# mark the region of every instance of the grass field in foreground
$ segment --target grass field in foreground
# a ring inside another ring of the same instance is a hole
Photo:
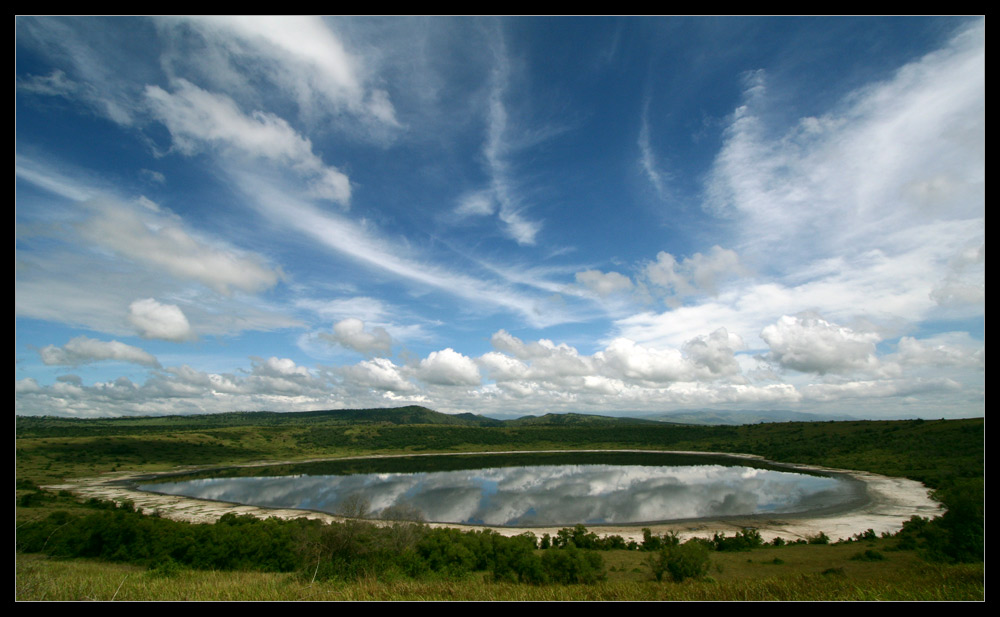
[[[139,567],[82,560],[56,560],[37,555],[17,556],[16,600],[372,600],[984,600],[984,564],[945,565],[924,563],[911,551],[885,552],[886,560],[873,563],[850,559],[867,548],[867,542],[821,546],[811,545],[761,549],[738,553],[713,553],[709,576],[702,580],[687,580],[681,583],[653,581],[643,561],[645,554],[635,551],[611,551],[604,553],[609,580],[593,585],[532,585],[493,583],[479,574],[456,580],[427,581],[395,580],[326,581],[313,583],[298,574],[182,570],[168,576]]]

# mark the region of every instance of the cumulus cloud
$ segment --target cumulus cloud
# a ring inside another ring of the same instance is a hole
[[[248,385],[257,393],[283,393],[295,395],[315,394],[323,389],[322,380],[314,377],[308,368],[297,365],[292,359],[273,357],[265,358],[251,357],[253,364],[251,375],[247,380]]]
[[[727,376],[736,375],[742,372],[734,352],[744,349],[745,345],[741,337],[734,333],[730,333],[724,328],[720,328],[708,335],[695,337],[686,343],[682,348],[685,357],[695,365],[704,369],[714,376]]]
[[[323,332],[320,337],[333,343],[366,354],[389,354],[391,350],[392,340],[387,331],[381,327],[375,327],[366,332],[364,322],[355,318],[348,318],[335,323],[332,334]]]
[[[129,323],[134,326],[142,337],[147,338],[161,339],[178,342],[192,339],[196,336],[182,310],[177,305],[161,304],[151,297],[134,301],[130,304],[128,318]]]
[[[40,393],[42,389],[34,378],[25,378],[20,380],[15,381],[15,395],[20,394]]]
[[[605,369],[630,381],[661,382],[687,381],[691,378],[688,364],[684,359],[680,351],[675,349],[654,349],[644,347],[624,338],[614,339],[603,351],[594,354]]]
[[[431,352],[426,359],[422,359],[416,371],[417,377],[430,384],[450,386],[472,386],[480,384],[481,378],[478,368],[473,360],[449,348],[439,351]]]
[[[849,328],[832,323],[814,315],[803,314],[798,316],[783,316],[778,322],[763,329],[760,337],[771,347],[767,358],[787,368],[802,372],[824,373],[841,373],[859,369],[876,367],[875,344],[882,339],[878,334],[869,332],[856,332]]]
[[[590,356],[581,355],[576,349],[564,343],[557,345],[546,339],[527,343],[502,330],[493,335],[492,342],[497,351],[485,354],[476,360],[501,389],[522,394],[527,391],[562,389],[571,397],[573,392],[607,394],[645,391],[651,397],[657,397],[655,390],[686,382],[708,382],[719,381],[741,383],[746,381],[734,353],[746,347],[741,338],[721,328],[708,335],[691,338],[681,349],[644,346],[625,338],[616,338],[603,349]]]
[[[176,150],[190,154],[207,145],[234,150],[253,157],[271,160],[288,166],[308,180],[313,196],[348,205],[351,195],[350,182],[346,175],[325,163],[313,150],[312,142],[298,133],[283,119],[271,113],[256,111],[249,115],[244,114],[233,100],[223,95],[208,92],[180,78],[175,85],[175,92],[169,93],[157,86],[146,86],[146,96],[153,113],[170,130]]]
[[[170,367],[164,370],[173,377],[173,381],[182,385],[189,387],[191,392],[204,392],[232,394],[236,394],[244,392],[243,384],[233,375],[216,374],[199,371],[187,365],[182,365],[177,367]]]
[[[266,359],[253,357],[254,364],[253,374],[260,376],[279,377],[286,378],[290,377],[295,378],[308,378],[312,376],[306,367],[298,366],[292,359],[272,357]]]
[[[106,342],[84,336],[72,338],[63,348],[49,345],[39,351],[43,364],[50,365],[77,366],[84,364],[109,360],[113,361],[128,362],[150,367],[160,368],[160,364],[154,356],[138,347],[132,346],[116,341]]]
[[[341,368],[339,372],[348,383],[348,386],[359,386],[387,392],[404,393],[414,392],[418,390],[417,386],[404,377],[400,368],[387,358],[375,358],[371,360],[363,361],[353,366]]]
[[[629,291],[633,288],[633,283],[628,277],[617,272],[613,272],[604,273],[598,270],[589,270],[576,273],[575,278],[578,283],[602,297],[606,297],[618,293]]]
[[[707,254],[697,253],[678,262],[674,256],[664,251],[657,254],[656,261],[647,264],[643,270],[644,277],[654,286],[662,289],[667,296],[678,300],[683,297],[699,294],[717,295],[719,283],[730,278],[746,275],[748,271],[743,265],[736,252],[716,245]]]
[[[491,344],[499,351],[505,351],[522,361],[530,363],[529,376],[534,379],[557,380],[568,377],[589,375],[594,372],[591,359],[580,355],[577,349],[564,343],[556,344],[548,339],[541,339],[537,341],[525,342],[502,329],[491,336]]]
[[[488,352],[477,359],[477,361],[486,371],[491,378],[497,381],[510,381],[523,379],[529,376],[529,369],[528,365],[520,360],[498,352]]]
[[[491,344],[500,351],[505,351],[521,359],[531,359],[546,358],[556,355],[578,356],[577,350],[564,343],[557,345],[549,339],[543,339],[526,343],[518,337],[512,335],[502,328],[491,336]]]

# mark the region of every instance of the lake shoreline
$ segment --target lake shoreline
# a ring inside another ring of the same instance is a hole
[[[776,465],[791,470],[842,476],[864,484],[867,498],[864,502],[834,506],[818,512],[795,514],[765,514],[618,525],[588,525],[588,530],[601,536],[620,535],[626,540],[641,541],[643,527],[657,534],[675,533],[683,540],[693,537],[709,538],[716,533],[731,535],[745,528],[755,528],[767,542],[779,536],[787,541],[814,537],[824,532],[831,540],[846,539],[871,529],[877,533],[894,533],[913,515],[931,517],[941,514],[940,505],[930,498],[930,491],[921,483],[903,478],[892,478],[864,472],[771,461],[757,455],[704,452],[640,450],[636,449],[614,450],[587,449],[583,450],[526,450],[491,452],[431,453],[320,458],[298,461],[263,461],[226,467],[250,468],[286,464],[300,464],[316,462],[433,456],[488,455],[550,453],[607,453],[612,452],[693,455],[709,455]],[[67,490],[83,499],[96,498],[120,502],[128,500],[145,512],[154,512],[163,517],[189,522],[210,523],[227,513],[250,514],[259,517],[299,518],[303,517],[331,522],[345,520],[341,517],[317,511],[251,506],[140,491],[135,486],[143,480],[219,468],[211,467],[185,468],[157,474],[127,472],[106,474],[96,478],[82,478],[47,487],[51,490]],[[547,533],[553,536],[563,527],[491,527],[476,525],[428,523],[431,527],[447,527],[466,530],[489,528],[507,537],[530,532],[540,537]]]

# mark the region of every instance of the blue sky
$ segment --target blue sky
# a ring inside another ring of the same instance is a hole
[[[784,409],[872,418],[982,416],[985,393],[985,23],[981,18],[137,18],[16,18],[15,410],[19,414],[91,416],[377,407],[420,404],[442,411],[494,414],[666,412],[684,409]]]

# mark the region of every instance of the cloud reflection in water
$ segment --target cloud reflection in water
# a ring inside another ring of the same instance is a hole
[[[337,513],[347,498],[362,498],[370,504],[370,516],[376,517],[389,506],[406,505],[418,508],[428,521],[509,526],[592,524],[626,524],[669,520],[769,513],[792,513],[832,505],[850,498],[848,484],[835,478],[742,467],[714,465],[676,466],[607,465],[543,465],[437,472],[235,478],[204,479],[142,486],[144,490],[206,499],[270,507],[305,509]]]

